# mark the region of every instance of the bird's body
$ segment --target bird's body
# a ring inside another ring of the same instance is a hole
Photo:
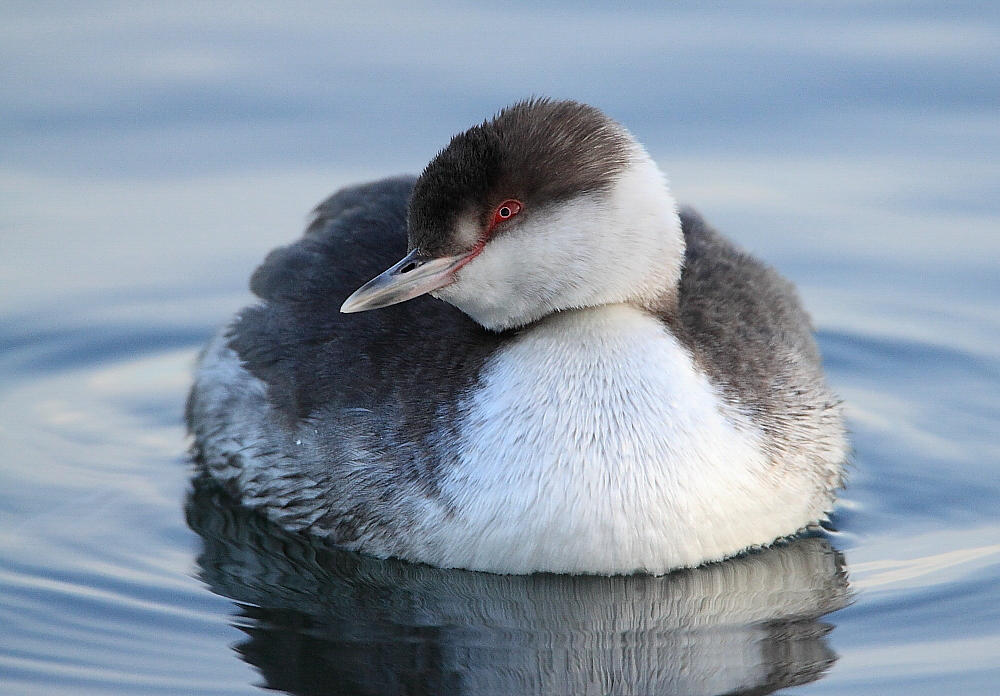
[[[602,185],[589,187],[584,178],[566,193],[512,182],[496,172],[483,188],[507,186],[499,200],[521,218],[468,233],[476,218],[461,189],[434,200],[448,186],[439,165],[476,167],[467,150],[459,165],[448,161],[449,150],[471,146],[457,138],[418,180],[400,177],[344,190],[325,201],[303,239],[271,254],[251,281],[263,303],[245,310],[206,348],[189,404],[189,422],[206,469],[242,500],[291,528],[310,530],[348,548],[438,565],[502,572],[660,572],[722,558],[788,535],[823,517],[841,480],[845,443],[839,407],[826,388],[807,319],[789,283],[709,229],[694,212],[678,217],[656,167],[628,137],[615,169],[595,172]],[[405,300],[407,274],[426,262],[435,274],[433,291],[448,302],[422,297],[376,311],[346,315],[337,311],[347,294],[406,254],[408,225],[411,254],[394,268],[361,290],[344,305]],[[548,117],[568,103],[535,102],[513,108],[517,118]]]

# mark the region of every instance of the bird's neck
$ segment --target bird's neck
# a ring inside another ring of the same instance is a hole
[[[669,189],[665,175],[644,149],[636,144],[632,163],[618,181],[610,199],[620,226],[615,233],[623,248],[631,253],[631,258],[622,260],[617,267],[620,274],[627,278],[631,292],[624,298],[613,297],[611,302],[620,301],[657,314],[672,316],[676,311],[685,244],[676,202]]]

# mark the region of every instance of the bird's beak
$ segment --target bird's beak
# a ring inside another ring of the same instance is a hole
[[[415,249],[394,265],[362,286],[346,299],[340,311],[344,313],[351,313],[380,308],[403,302],[440,288],[453,282],[453,273],[466,261],[466,256],[460,255],[456,256],[434,257],[423,256]]]

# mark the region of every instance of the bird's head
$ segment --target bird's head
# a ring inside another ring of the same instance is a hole
[[[387,306],[429,293],[456,306],[486,328],[496,330],[522,326],[555,311],[620,302],[652,305],[672,298],[679,278],[684,246],[675,204],[660,170],[628,131],[593,107],[569,101],[531,100],[506,108],[493,119],[459,134],[429,163],[415,184],[408,210],[408,255],[356,291],[341,307],[345,313]]]

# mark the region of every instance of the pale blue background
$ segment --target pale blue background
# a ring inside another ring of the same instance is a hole
[[[297,236],[312,205],[343,183],[419,169],[455,133],[525,95],[568,97],[596,104],[628,126],[668,172],[678,198],[797,282],[816,321],[834,388],[846,399],[857,456],[833,542],[845,551],[859,599],[830,618],[839,661],[828,677],[795,693],[991,693],[1000,677],[1000,521],[998,515],[1000,444],[1000,3],[896,1],[815,2],[582,4],[342,3],[112,3],[5,2],[0,9],[0,443],[0,671],[13,693],[175,693],[245,693],[256,677],[230,650],[229,606],[191,578],[196,543],[179,512],[187,477],[180,412],[195,350],[247,298],[246,278],[268,249]]]

